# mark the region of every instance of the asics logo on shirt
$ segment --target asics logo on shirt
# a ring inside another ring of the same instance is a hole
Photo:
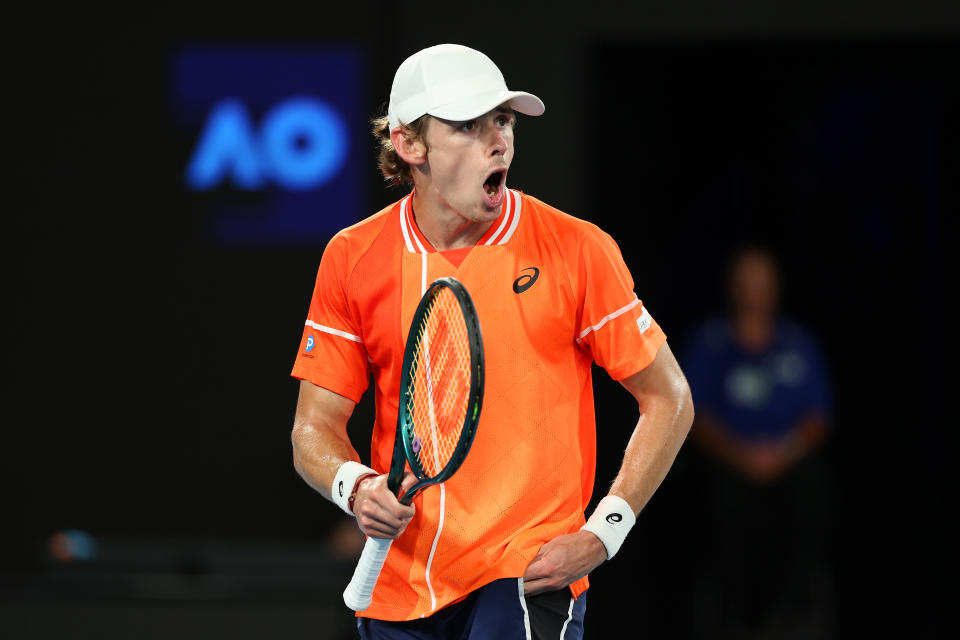
[[[513,282],[513,291],[518,294],[522,293],[531,287],[535,283],[539,276],[539,269],[535,267],[529,267],[522,270],[521,272],[532,271],[532,274],[526,272]]]

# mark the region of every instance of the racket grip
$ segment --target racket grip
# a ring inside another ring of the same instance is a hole
[[[352,578],[343,593],[343,601],[351,610],[362,611],[370,606],[372,599],[372,595],[389,550],[393,540],[368,537]]]

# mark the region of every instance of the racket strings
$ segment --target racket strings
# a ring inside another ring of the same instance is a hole
[[[468,331],[456,295],[444,287],[432,301],[419,329],[410,376],[413,388],[408,397],[408,410],[413,419],[413,436],[412,447],[424,472],[434,478],[444,469],[456,450],[468,409],[470,390],[470,347]]]

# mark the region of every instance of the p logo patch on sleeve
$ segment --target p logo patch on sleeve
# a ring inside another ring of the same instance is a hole
[[[652,325],[652,318],[645,306],[644,306],[641,316],[637,318],[636,322],[639,330],[641,334],[645,333]]]

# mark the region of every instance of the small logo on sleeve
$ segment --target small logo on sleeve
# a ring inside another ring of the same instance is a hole
[[[645,306],[641,315],[641,316],[637,318],[636,322],[639,330],[641,334],[645,333],[652,325],[652,318]]]
[[[539,269],[535,267],[529,267],[522,270],[522,272],[532,271],[532,273],[524,273],[513,282],[513,291],[518,294],[522,293],[531,287],[535,283],[539,276]]]
[[[614,525],[622,521],[624,517],[619,513],[611,513],[606,516],[606,520],[609,524]]]
[[[313,336],[309,335],[307,339],[306,345],[304,350],[307,354],[308,353],[314,348],[315,341]]]

